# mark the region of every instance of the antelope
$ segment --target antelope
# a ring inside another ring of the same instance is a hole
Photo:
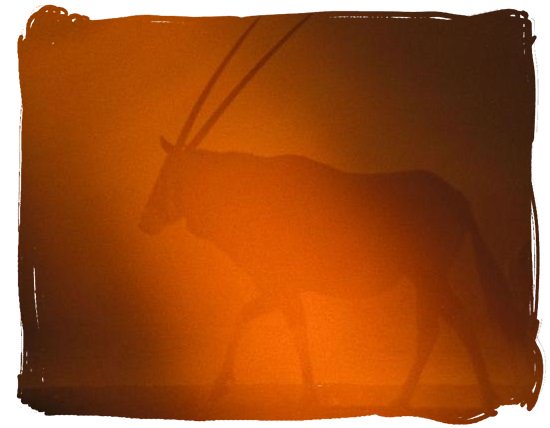
[[[370,174],[349,173],[298,155],[266,157],[238,152],[214,152],[197,148],[222,114],[252,78],[308,19],[308,14],[277,42],[233,89],[193,138],[189,139],[190,132],[202,106],[225,68],[259,20],[255,19],[239,38],[215,71],[198,98],[174,145],[160,137],[166,157],[142,215],[139,227],[148,234],[158,233],[169,225],[184,219],[191,234],[212,243],[254,280],[257,295],[241,309],[219,374],[214,383],[212,398],[217,399],[227,392],[234,379],[234,366],[238,346],[246,327],[252,320],[272,311],[280,311],[286,320],[297,351],[306,400],[315,402],[316,395],[302,295],[305,291],[351,299],[365,298],[384,291],[405,277],[413,284],[417,298],[417,337],[415,358],[394,405],[407,406],[438,337],[440,321],[444,320],[453,328],[466,350],[472,365],[486,410],[492,411],[499,402],[471,320],[449,283],[449,271],[465,239],[470,236],[480,279],[490,313],[502,324],[510,337],[518,337],[521,327],[511,311],[513,299],[505,281],[481,235],[468,202],[462,193],[435,174],[420,170]]]

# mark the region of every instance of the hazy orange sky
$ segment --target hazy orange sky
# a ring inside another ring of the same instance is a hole
[[[255,286],[223,253],[188,232],[183,222],[152,238],[143,234],[136,225],[165,155],[157,144],[161,135],[174,142],[198,94],[216,66],[246,26],[246,20],[234,18],[183,19],[173,24],[154,24],[140,18],[88,21],[53,30],[47,23],[36,23],[19,49],[23,100],[22,250],[36,267],[42,333],[47,337],[39,346],[49,384],[121,384],[210,383],[221,362],[221,356],[237,311],[250,297]],[[529,238],[530,162],[534,103],[532,82],[525,82],[523,63],[517,61],[522,48],[513,25],[467,25],[463,22],[400,20],[336,19],[329,14],[318,14],[308,21],[244,90],[202,145],[213,151],[240,151],[266,156],[291,153],[302,155],[345,171],[372,173],[424,168],[438,174],[465,194],[483,233],[501,268],[507,270]],[[409,284],[402,282],[389,293],[371,301],[353,302],[312,295],[305,298],[315,374],[320,382],[400,384],[410,364],[414,339],[414,296]],[[241,349],[237,369],[240,382],[300,382],[297,358],[282,318],[275,313],[253,324]],[[263,18],[219,82],[198,120],[202,123],[245,72],[294,24],[297,16],[276,16]],[[456,338],[441,339],[425,376],[433,382],[468,383],[474,379]],[[466,249],[453,275],[465,294],[476,297],[474,272]],[[497,357],[503,346],[496,338],[492,353],[495,374],[505,370]],[[485,338],[494,335],[490,324],[480,329]]]

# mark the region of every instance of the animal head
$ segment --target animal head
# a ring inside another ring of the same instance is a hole
[[[166,156],[154,186],[143,211],[139,226],[142,231],[148,234],[155,234],[161,231],[165,226],[173,223],[182,218],[183,214],[182,208],[178,206],[178,198],[175,197],[174,193],[179,186],[177,184],[177,172],[182,166],[182,158],[186,152],[179,150],[165,139],[162,136],[160,140],[162,149],[166,152]]]
[[[255,65],[229,93],[191,140],[187,142],[189,135],[201,109],[212,89],[226,67],[248,35],[256,25],[260,18],[256,17],[239,38],[215,71],[195,103],[184,126],[174,146],[161,136],[161,146],[166,153],[166,157],[150,196],[143,212],[139,226],[142,231],[151,234],[160,232],[167,225],[175,222],[184,216],[184,210],[181,203],[181,195],[176,193],[181,192],[182,171],[185,167],[185,160],[189,158],[190,153],[200,144],[217,121],[237,96],[254,76],[291,36],[312,15],[310,14],[304,17],[281,38]]]

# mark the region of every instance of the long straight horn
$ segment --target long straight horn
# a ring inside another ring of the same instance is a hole
[[[194,123],[195,122],[200,111],[209,94],[222,73],[241,45],[251,31],[259,21],[260,17],[257,17],[244,32],[239,38],[223,60],[213,74],[197,100],[190,113],[185,124],[180,133],[177,140],[176,145],[178,148],[184,146],[190,132]]]
[[[310,18],[312,14],[309,14],[301,20],[278,41],[243,78],[232,90],[223,101],[202,127],[196,135],[185,148],[186,151],[197,147],[231,103],[255,75],[292,35],[300,27]]]

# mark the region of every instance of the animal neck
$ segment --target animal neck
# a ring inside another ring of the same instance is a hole
[[[200,222],[200,218],[208,219],[213,216],[217,216],[225,205],[238,193],[240,188],[246,185],[244,181],[248,171],[254,168],[257,161],[255,156],[241,153],[222,153],[203,150],[194,150],[183,154],[174,178],[174,191],[177,205],[183,210],[183,214],[188,220],[195,219]]]

